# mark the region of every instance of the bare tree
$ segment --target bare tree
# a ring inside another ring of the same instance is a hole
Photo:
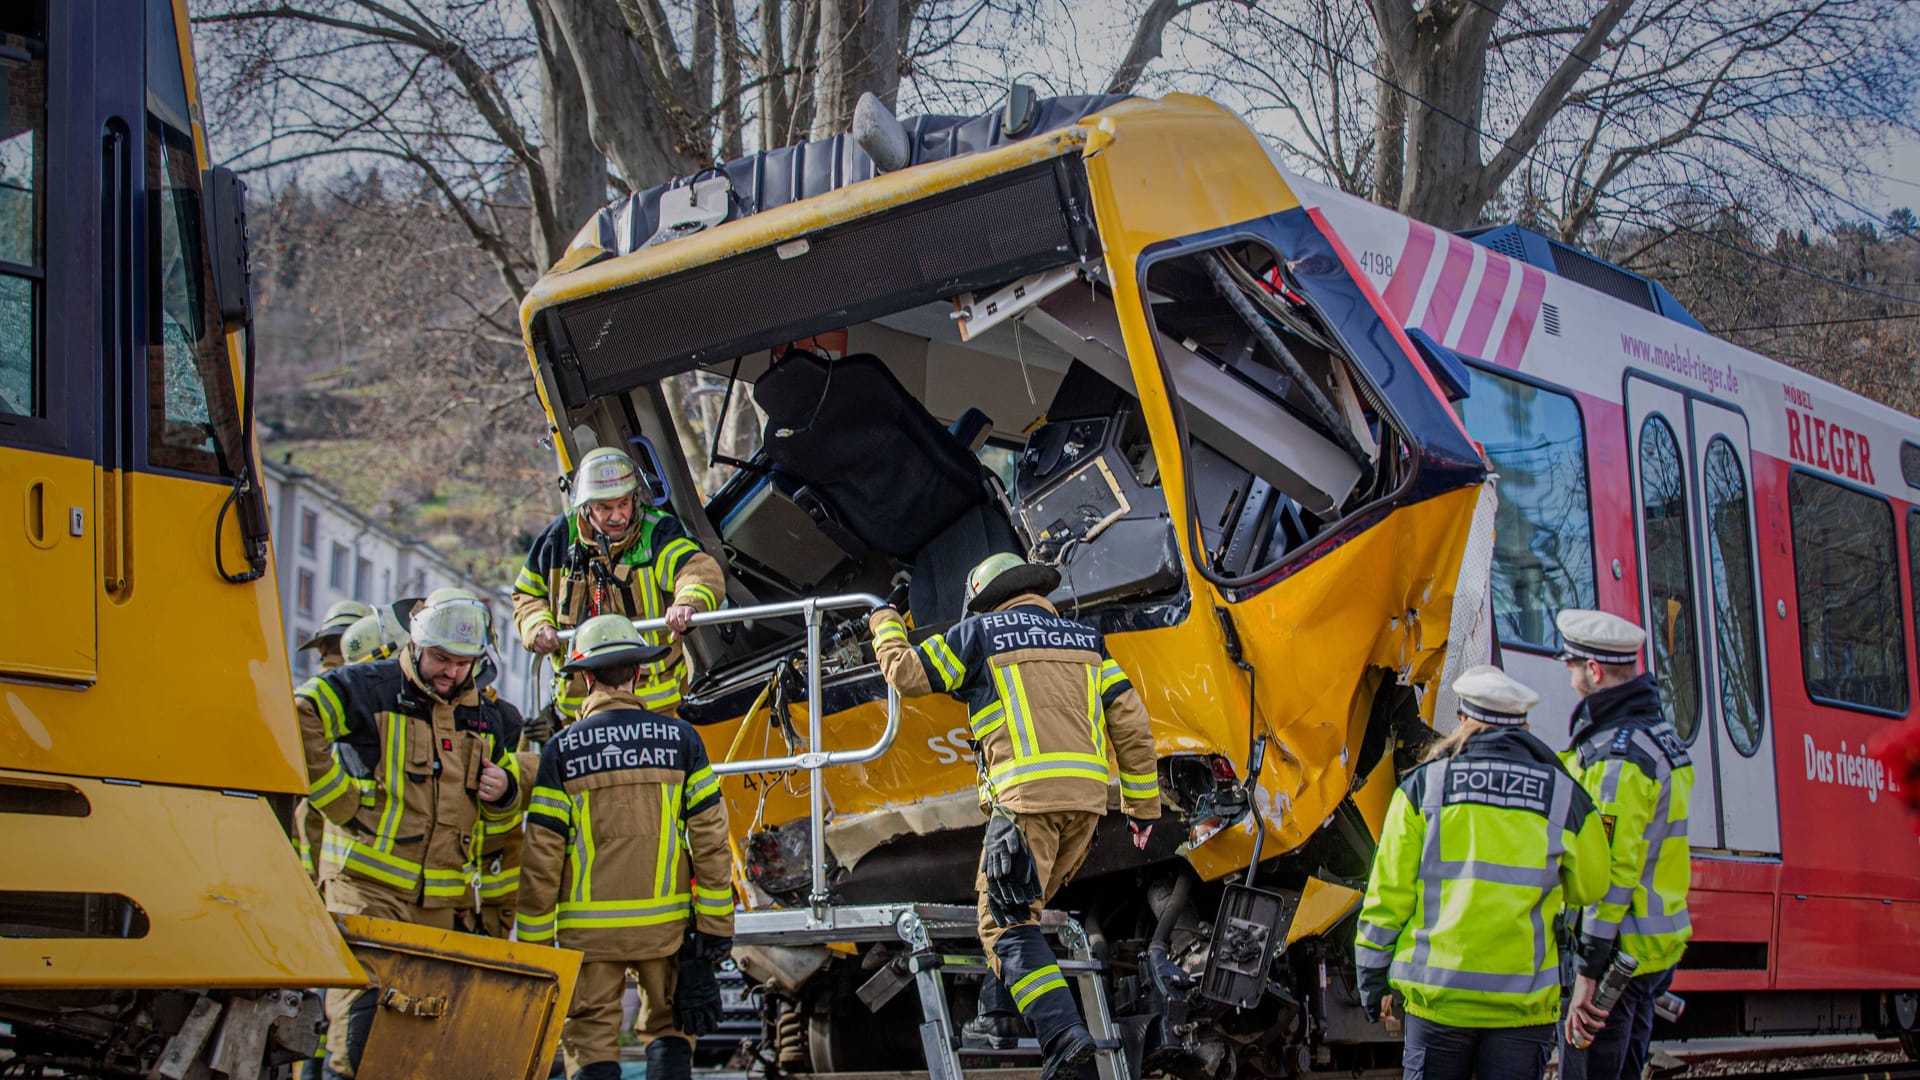
[[[1914,128],[1920,75],[1920,26],[1902,15],[1900,0],[1490,0],[1371,0],[1363,13],[1342,0],[1283,0],[1251,7],[1220,6],[1190,32],[1202,46],[1155,83],[1217,94],[1283,141],[1309,171],[1442,228],[1463,228],[1481,222],[1492,207],[1570,240],[1587,240],[1623,226],[1684,227],[1671,211],[1676,198],[1698,198],[1829,221],[1861,213],[1852,189],[1871,180],[1865,155],[1890,131]]]

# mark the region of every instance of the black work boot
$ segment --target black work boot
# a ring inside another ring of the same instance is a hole
[[[621,1068],[619,1062],[601,1061],[584,1066],[575,1073],[572,1080],[620,1080]]]
[[[1017,1016],[1001,1013],[982,1013],[966,1023],[961,1030],[962,1049],[982,1049],[1007,1050],[1016,1047],[1022,1029]]]
[[[646,1048],[647,1069],[646,1073],[648,1080],[691,1080],[692,1047],[687,1040],[677,1037],[665,1037],[653,1040]]]
[[[1096,1051],[1094,1041],[1085,1025],[1075,1024],[1056,1035],[1047,1045],[1039,1080],[1077,1080],[1093,1061]]]

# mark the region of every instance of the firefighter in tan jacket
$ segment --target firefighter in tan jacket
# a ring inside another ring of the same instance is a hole
[[[326,610],[322,625],[298,646],[298,651],[315,650],[319,653],[318,670],[321,675],[350,663],[346,657],[343,642],[348,631],[372,611],[367,604],[347,600],[335,603]],[[304,868],[316,885],[324,885],[322,854],[325,818],[308,800],[302,799],[294,810],[294,841]]]
[[[906,697],[945,692],[966,703],[979,760],[981,805],[990,815],[980,874],[979,928],[994,974],[982,982],[980,1015],[963,1029],[964,1042],[1007,1049],[1018,1037],[1017,1013],[1028,1021],[1046,1053],[1042,1080],[1075,1075],[1096,1051],[1055,958],[1037,926],[1041,909],[1083,864],[1108,801],[1110,754],[1116,759],[1122,802],[1137,847],[1143,847],[1160,808],[1155,751],[1147,714],[1125,673],[1108,654],[1100,632],[1061,616],[1045,598],[1059,583],[1058,571],[1001,553],[985,560],[970,572],[965,593],[969,617],[913,647],[899,612],[881,607],[870,618],[876,656],[888,682]]]
[[[633,686],[664,648],[644,642],[625,616],[605,615],[584,622],[573,639],[565,671],[583,673],[588,692],[579,718],[543,746],[529,804],[516,920],[517,939],[579,950],[584,957],[562,1038],[568,1074],[576,1080],[618,1080],[624,974],[630,968],[637,977],[641,997],[637,1033],[646,1047],[648,1080],[690,1080],[691,1038],[717,1027],[721,999],[712,967],[730,952],[734,910],[727,812],[701,740],[689,724],[644,707]]]
[[[670,632],[653,632],[647,643],[664,647],[657,658],[644,665],[634,691],[643,708],[674,716],[682,696],[686,665],[675,637],[686,632],[694,614],[717,609],[726,592],[721,564],[701,550],[678,519],[640,499],[644,477],[635,461],[619,449],[603,447],[585,453],[571,485],[571,509],[551,523],[534,542],[513,588],[514,622],[528,651],[553,657],[555,727],[574,721],[588,693],[581,674],[561,671],[562,649],[559,632],[602,614],[623,614],[636,619],[665,618]]]
[[[347,666],[314,678],[295,692],[311,800],[329,821],[328,858],[338,866],[325,885],[328,910],[452,929],[456,908],[475,906],[480,877],[477,858],[484,822],[510,821],[521,813],[519,768],[512,751],[520,739],[519,717],[481,698],[472,675],[487,643],[488,612],[478,598],[461,589],[438,589],[412,617],[409,643],[396,657]],[[351,1077],[372,1022],[374,998],[361,991],[328,991],[328,1071]]]

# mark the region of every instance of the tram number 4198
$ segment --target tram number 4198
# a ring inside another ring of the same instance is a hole
[[[1358,258],[1363,270],[1373,277],[1391,278],[1394,268],[1394,256],[1383,252],[1363,251]]]

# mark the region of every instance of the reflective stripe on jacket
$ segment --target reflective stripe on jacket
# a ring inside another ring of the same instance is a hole
[[[702,551],[675,516],[643,505],[627,539],[610,546],[612,575],[631,593],[631,604],[619,586],[601,587],[590,566],[609,567],[597,544],[582,536],[578,517],[573,512],[554,519],[534,542],[513,586],[514,620],[524,644],[543,626],[571,628],[598,614],[619,613],[635,618],[659,618],[670,604],[683,604],[702,612],[718,609],[726,589],[721,564]],[[669,710],[679,703],[684,665],[679,645],[664,631],[655,631],[646,640],[674,647],[670,655],[644,668],[638,694],[644,707]],[[557,713],[568,722],[578,716],[587,692],[584,677],[560,672],[561,653],[552,656]]]
[[[470,852],[475,829],[485,822],[513,822],[519,815],[520,769],[512,751],[522,738],[518,713],[483,699],[470,682],[452,702],[438,699],[420,683],[410,647],[394,658],[340,668],[308,680],[295,693],[309,782],[309,801],[337,827],[328,831],[325,856],[344,872],[414,896],[428,908],[471,905],[479,869]],[[509,788],[498,804],[484,805],[477,796],[481,765],[490,761],[508,772]]]
[[[1597,978],[1606,968],[1616,946],[1638,960],[1637,975],[1658,973],[1676,967],[1692,934],[1687,902],[1691,872],[1688,827],[1694,773],[1686,747],[1664,715],[1653,676],[1644,674],[1627,683],[1594,692],[1576,709],[1573,748],[1562,755],[1562,760],[1594,800],[1610,841],[1611,865],[1608,893],[1582,914],[1581,972]]]
[[[1109,656],[1100,632],[1061,616],[1045,598],[1030,594],[1013,598],[992,612],[967,616],[944,634],[935,634],[913,647],[899,613],[883,608],[871,617],[875,655],[888,682],[908,697],[946,692],[967,705],[972,738],[982,749],[981,805],[992,799],[1020,814],[1073,810],[1106,813],[1108,787],[1116,764],[1125,813],[1146,820],[1160,816],[1156,758],[1149,718],[1124,670]]]
[[[1356,932],[1355,957],[1363,977],[1383,967],[1409,1012],[1432,1022],[1461,1027],[1500,1028],[1552,1023],[1559,1017],[1559,958],[1552,922],[1566,904],[1586,903],[1605,892],[1606,842],[1591,801],[1539,740],[1523,730],[1504,729],[1471,736],[1457,755],[1420,766],[1397,790],[1387,811]]]
[[[732,936],[734,901],[726,808],[701,740],[688,723],[644,710],[631,693],[600,691],[587,698],[580,720],[559,732],[543,747],[529,801],[515,929],[519,940],[550,943],[585,952],[587,961],[643,960],[677,953],[691,918],[702,932]]]

